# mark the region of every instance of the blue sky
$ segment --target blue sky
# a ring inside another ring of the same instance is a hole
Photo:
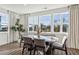
[[[7,20],[6,16],[1,16],[1,24],[4,25],[8,23],[8,18]]]
[[[51,18],[51,16],[40,16],[39,19],[40,19],[40,23],[46,25],[50,25],[51,23],[50,24]]]
[[[60,21],[61,17],[63,18],[62,21],[65,23],[68,23],[69,20],[68,16],[70,15],[66,14],[62,14],[60,15],[56,15],[54,18],[54,22],[57,23],[61,21],[61,19]]]

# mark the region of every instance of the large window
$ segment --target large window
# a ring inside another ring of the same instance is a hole
[[[28,19],[28,25],[29,29],[27,29],[31,32],[37,31],[38,27],[38,16],[30,16]]]
[[[28,19],[28,21],[29,31],[33,31],[34,32],[38,30],[38,27],[41,31],[42,32],[50,32],[51,28],[51,15],[43,15],[39,16],[30,16]]]
[[[69,13],[67,12],[63,12],[61,13],[53,13],[53,15],[49,14],[47,15],[33,16],[29,16],[28,23],[29,27],[29,31],[33,31],[34,32],[38,30],[38,27],[40,31],[41,29],[41,32],[68,32],[69,22]],[[53,16],[53,17],[52,18],[52,16]]]
[[[0,14],[0,31],[7,31],[8,29],[8,15]]]
[[[69,13],[68,12],[64,12],[62,13],[57,13],[53,15],[54,19],[54,32],[68,32],[69,20]]]
[[[49,15],[41,15],[43,16],[39,16],[39,20],[40,24],[41,32],[50,32],[51,30],[51,16]]]

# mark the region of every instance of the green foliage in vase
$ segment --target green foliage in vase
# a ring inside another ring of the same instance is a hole
[[[26,30],[24,29],[22,24],[20,24],[20,20],[18,18],[14,26],[11,27],[12,30],[16,32],[17,30],[19,34],[19,39],[20,37],[20,32],[24,32]]]

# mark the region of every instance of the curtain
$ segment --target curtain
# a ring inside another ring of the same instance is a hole
[[[69,5],[70,17],[70,22],[69,35],[69,40],[70,44],[69,42],[70,48],[74,48],[79,49],[79,5],[71,5],[70,7]]]
[[[21,18],[20,23],[24,25],[23,26],[26,31],[25,33],[29,32],[28,31],[28,14],[24,14],[20,15],[20,20]]]
[[[9,44],[11,42],[17,41],[18,40],[17,36],[18,38],[17,33],[15,33],[15,32],[11,30],[11,27],[15,25],[16,20],[19,18],[18,14],[10,11],[8,11],[9,19],[9,26],[8,24],[9,28],[8,33],[9,39],[8,40]]]

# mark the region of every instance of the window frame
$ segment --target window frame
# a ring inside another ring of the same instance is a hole
[[[37,16],[38,17],[38,25],[40,27],[40,19],[39,18],[40,16],[50,15],[50,18],[52,18],[50,19],[50,22],[51,23],[50,26],[51,28],[50,28],[50,32],[41,32],[41,33],[65,33],[68,34],[68,32],[63,32],[63,29],[62,29],[63,28],[63,24],[67,24],[68,25],[68,30],[69,30],[69,23],[70,23],[70,19],[68,19],[69,21],[68,23],[63,23],[63,19],[61,15],[67,12],[69,14],[69,11],[59,12],[58,13],[52,13],[52,14],[43,14],[43,15],[39,15]],[[54,23],[54,16],[58,14],[60,15],[60,22],[59,23]],[[54,24],[58,25],[57,24],[60,25],[60,31],[59,32],[54,32]],[[36,33],[36,31],[34,31],[34,17],[35,15],[33,16],[32,14],[32,17],[33,17],[33,31],[30,31],[28,30],[28,32],[31,32],[31,33]],[[29,16],[30,17],[30,16]],[[28,29],[29,29],[29,28]]]

